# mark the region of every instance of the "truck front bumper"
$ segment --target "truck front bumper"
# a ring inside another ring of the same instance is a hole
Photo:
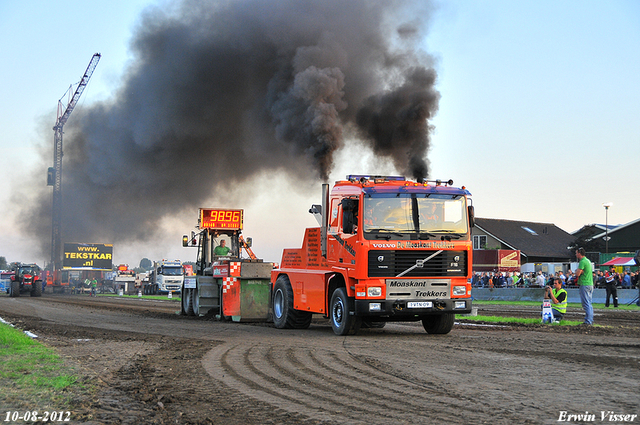
[[[421,316],[436,314],[447,313],[464,314],[471,313],[472,307],[471,297],[461,299],[427,300],[355,300],[355,312],[357,316],[368,316],[386,318],[400,320],[406,320],[417,319]],[[425,307],[423,303],[428,303]]]

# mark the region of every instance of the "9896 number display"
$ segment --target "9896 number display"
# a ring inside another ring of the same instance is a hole
[[[242,229],[243,219],[243,210],[212,209],[201,209],[201,217],[200,226],[201,228],[224,229]]]

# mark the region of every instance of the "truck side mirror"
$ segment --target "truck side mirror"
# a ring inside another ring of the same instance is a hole
[[[475,225],[475,216],[474,209],[473,205],[469,205],[468,208],[469,224],[470,228],[473,228]]]

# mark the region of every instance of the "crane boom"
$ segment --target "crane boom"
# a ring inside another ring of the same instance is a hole
[[[48,184],[53,186],[52,219],[52,233],[51,264],[53,275],[54,285],[59,283],[60,279],[57,272],[62,269],[61,262],[62,258],[61,251],[62,246],[61,237],[61,217],[62,197],[61,192],[63,145],[63,128],[89,81],[101,57],[101,53],[95,53],[92,57],[86,70],[72,97],[70,99],[65,109],[60,99],[58,103],[58,111],[57,118],[54,128],[54,154],[53,152],[54,165],[49,171]]]
[[[63,127],[76,105],[91,77],[101,57],[101,53],[95,53],[92,58],[76,90],[63,113],[61,115],[62,108],[62,104],[59,100],[58,115],[54,131],[56,127]]]

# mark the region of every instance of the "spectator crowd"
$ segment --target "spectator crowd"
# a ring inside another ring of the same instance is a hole
[[[546,286],[553,286],[553,282],[554,278],[559,278],[565,288],[577,287],[575,273],[569,270],[566,273],[561,271],[549,274],[539,271],[535,273],[505,272],[475,272],[471,282],[473,287],[486,288],[543,288]],[[640,271],[626,271],[619,273],[612,270],[605,272],[599,270],[593,271],[593,281],[596,287],[604,288],[606,285],[606,280],[612,276],[615,282],[616,287],[624,289],[640,288],[638,280],[640,276]]]

